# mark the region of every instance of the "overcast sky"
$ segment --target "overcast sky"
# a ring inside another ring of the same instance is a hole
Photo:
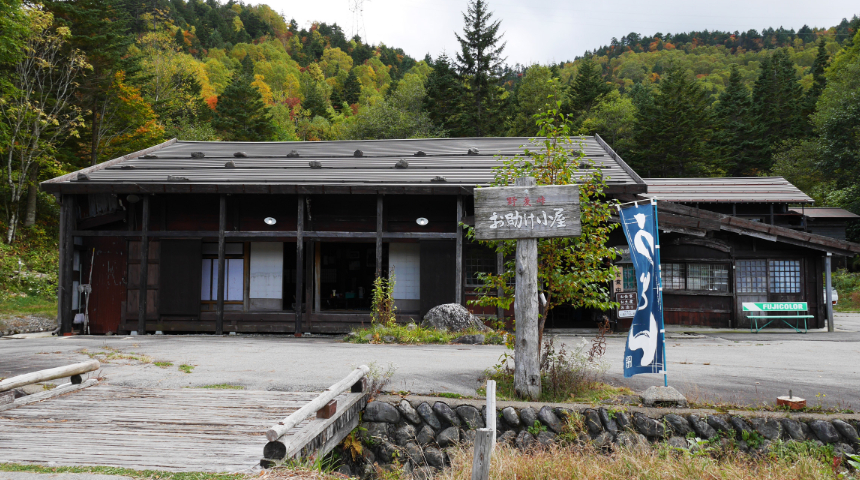
[[[772,1],[750,0],[725,0],[718,2],[700,2],[693,0],[666,0],[655,2],[625,0],[575,1],[532,0],[489,0],[488,4],[496,19],[500,19],[507,46],[505,52],[509,64],[551,63],[571,59],[587,50],[608,44],[613,36],[619,38],[631,32],[646,34],[700,30],[745,31],[751,29],[761,30],[771,26],[799,29],[803,25],[829,27],[860,12],[857,0],[790,0]],[[374,44],[382,42],[387,45],[403,48],[406,53],[419,59],[429,52],[434,58],[444,51],[452,57],[459,48],[453,33],[462,31],[463,23],[461,12],[466,10],[468,0],[363,0],[363,25],[357,25],[363,32],[362,37]],[[266,3],[289,19],[293,18],[303,27],[314,21],[339,24],[349,38],[356,27],[351,9],[356,0],[266,0],[252,3]]]

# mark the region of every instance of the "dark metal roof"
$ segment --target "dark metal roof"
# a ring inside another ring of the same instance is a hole
[[[644,197],[680,203],[813,203],[813,199],[808,196],[782,177],[726,177],[722,178],[648,178],[644,179],[649,188],[647,194],[640,194]]]
[[[860,216],[843,209],[834,207],[806,207],[802,209],[798,208],[789,209],[789,211],[798,214],[804,215],[807,217],[815,219],[824,219],[828,218],[839,219],[853,219],[860,218]]]
[[[524,154],[523,145],[530,143],[528,138],[445,138],[427,139],[307,142],[218,142],[172,141],[45,182],[42,189],[50,192],[141,191],[182,191],[181,185],[188,191],[213,191],[202,186],[215,186],[215,191],[235,191],[236,186],[378,186],[457,188],[489,184],[493,178],[493,168],[501,165],[500,157],[505,159]],[[599,169],[604,174],[609,188],[625,186],[624,192],[637,193],[646,191],[645,183],[603,142],[594,137],[581,137],[573,146],[586,154],[580,165],[582,173]],[[192,158],[194,152],[203,152],[203,158]],[[254,192],[265,193],[257,187]],[[239,151],[245,156],[234,156]]]

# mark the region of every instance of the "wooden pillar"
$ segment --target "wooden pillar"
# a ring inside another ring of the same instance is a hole
[[[832,299],[831,267],[831,262],[832,254],[828,252],[825,258],[825,296],[827,319],[827,326],[828,332],[834,332],[835,330],[833,310]]]
[[[72,233],[76,228],[75,197],[67,194],[62,196],[60,223],[60,238],[59,251],[60,259],[58,280],[58,321],[61,334],[71,333],[73,317],[72,310],[73,281],[74,243]]]
[[[463,305],[463,230],[461,224],[463,216],[463,199],[462,195],[458,195],[457,200],[457,224],[456,231],[457,235],[456,242],[456,263],[455,272],[456,276],[455,283],[456,294],[454,302]]]
[[[501,252],[497,252],[497,275],[502,275],[505,269],[504,260],[504,254]],[[497,307],[497,317],[500,321],[504,321],[504,308],[500,307]],[[500,286],[497,290],[497,297],[500,298],[504,296],[504,288]]]
[[[519,397],[537,400],[541,392],[541,381],[539,367],[539,333],[537,271],[537,238],[517,239],[516,265],[515,308],[516,332],[514,385]],[[516,180],[516,186],[535,186],[535,179],[530,177],[523,177]]]
[[[382,247],[383,241],[382,237],[383,231],[383,196],[380,194],[377,195],[376,214],[376,275],[380,277],[382,270]]]
[[[225,240],[226,220],[226,195],[222,193],[219,197],[219,232],[218,255],[218,280],[217,287],[216,316],[215,335],[223,335],[223,327],[225,287],[225,260],[226,244]]]
[[[297,225],[296,248],[296,280],[295,303],[295,336],[301,336],[302,328],[302,309],[303,275],[303,267],[304,257],[303,252],[304,208],[305,196],[299,194],[297,208]]]
[[[140,262],[138,320],[138,335],[146,335],[146,322],[148,274],[149,240],[148,234],[150,217],[150,195],[142,195],[142,216],[141,221],[142,223],[140,249]]]
[[[313,267],[315,256],[315,252],[316,242],[308,240],[307,243],[307,251],[304,252],[305,260],[305,264],[304,268],[305,274],[305,286],[304,290],[306,310],[308,314],[305,318],[303,316],[304,330],[311,333],[312,322],[314,318],[313,313],[313,275],[314,271]]]
[[[314,313],[317,314],[321,311],[321,242],[315,242],[314,253],[313,283],[314,299]]]

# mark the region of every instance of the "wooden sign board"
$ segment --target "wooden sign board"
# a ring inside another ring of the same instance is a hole
[[[637,292],[618,292],[616,295],[616,300],[619,304],[618,313],[618,318],[633,318],[638,307],[637,298]]]
[[[573,237],[581,235],[581,224],[578,185],[566,185],[562,186],[522,186],[481,188],[474,191],[476,240],[498,240],[561,237]]]

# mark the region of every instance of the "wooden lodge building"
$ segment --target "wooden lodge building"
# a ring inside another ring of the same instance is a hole
[[[372,285],[376,272],[396,272],[395,300],[399,321],[418,320],[433,306],[472,299],[479,272],[496,272],[503,261],[492,251],[466,240],[460,223],[474,223],[472,194],[475,187],[489,184],[500,159],[522,154],[526,138],[456,138],[446,139],[263,143],[171,141],[44,182],[42,190],[57,195],[61,203],[59,314],[62,333],[81,329],[75,320],[87,308],[91,333],[124,332],[206,332],[340,333],[369,322]],[[860,252],[860,245],[810,233],[780,221],[798,217],[787,208],[812,201],[782,179],[772,196],[768,185],[734,185],[761,179],[683,179],[689,184],[671,187],[659,180],[643,180],[598,135],[581,139],[583,173],[598,168],[607,180],[607,198],[622,201],[659,199],[666,323],[743,327],[740,301],[797,300],[808,302],[814,318],[809,328],[824,326],[822,283],[827,253],[852,256]],[[557,307],[546,325],[550,328],[592,327],[597,312]],[[633,277],[622,256],[613,294],[630,289]],[[610,240],[614,246],[627,248],[619,228]],[[90,284],[89,307],[79,285]],[[513,313],[473,309],[478,314],[509,315]],[[708,189],[688,182],[712,182]]]

